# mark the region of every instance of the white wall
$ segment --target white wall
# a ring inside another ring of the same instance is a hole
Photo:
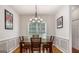
[[[23,15],[25,16],[20,16],[20,34],[23,35],[28,36],[28,29],[29,19],[35,16],[31,16]],[[55,30],[54,32],[55,28],[54,27],[54,17],[49,15],[42,15],[38,17],[42,18],[43,18],[43,19],[47,24],[47,31],[48,35],[54,35]]]
[[[1,5],[0,6],[0,52],[10,52],[14,49],[19,46],[19,38],[18,40],[19,32],[19,15],[10,7],[6,5],[7,6],[3,5],[5,6]],[[5,15],[4,11],[5,9],[12,13],[13,15],[13,30],[9,30],[5,29]]]
[[[64,6],[56,13],[55,18],[55,36],[58,37],[56,41],[56,46],[61,50],[64,52],[70,52],[71,50],[70,51],[71,47],[71,43],[70,40],[71,42],[70,35],[70,27],[71,29],[70,24],[70,10],[69,6]],[[63,28],[57,29],[57,19],[60,17],[63,16]]]
[[[11,38],[18,37],[19,33],[19,17],[17,13],[12,9],[8,6],[3,5],[5,6],[0,5],[0,41],[3,40],[10,39]],[[12,13],[13,15],[13,30],[5,30],[5,16],[4,18],[5,15],[4,10],[6,9]]]
[[[72,10],[72,47],[79,50],[79,7],[75,6],[71,6],[75,9]]]
[[[63,16],[63,28],[57,29],[57,22],[55,22],[56,24],[55,28],[56,26],[55,30],[56,28],[56,34],[54,34],[58,37],[61,37],[67,39],[69,39],[69,7],[68,6],[64,6],[62,9],[61,8],[57,14],[56,13],[55,20],[58,20],[56,19],[62,16]]]

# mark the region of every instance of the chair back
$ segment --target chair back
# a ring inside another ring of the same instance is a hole
[[[41,38],[31,38],[31,47],[33,48],[37,48],[41,47]]]
[[[19,36],[20,42],[24,41],[24,36]]]
[[[39,35],[34,35],[31,37],[35,38],[39,38]]]
[[[52,43],[53,43],[55,36],[50,36],[50,41],[52,41]]]

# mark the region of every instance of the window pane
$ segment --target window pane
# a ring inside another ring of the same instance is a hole
[[[40,23],[36,22],[34,23],[30,23],[29,26],[29,34],[34,34],[32,35],[40,34],[44,34],[45,32],[45,23]]]

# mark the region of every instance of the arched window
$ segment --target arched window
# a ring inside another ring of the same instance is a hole
[[[46,23],[44,22],[30,22],[29,25],[29,35],[37,35],[41,36],[42,35],[46,35]]]

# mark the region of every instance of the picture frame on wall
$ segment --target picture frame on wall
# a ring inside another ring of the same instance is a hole
[[[13,28],[13,14],[7,10],[5,8],[5,29],[12,30]]]
[[[63,16],[62,16],[58,18],[57,21],[57,29],[62,28],[63,28]]]

